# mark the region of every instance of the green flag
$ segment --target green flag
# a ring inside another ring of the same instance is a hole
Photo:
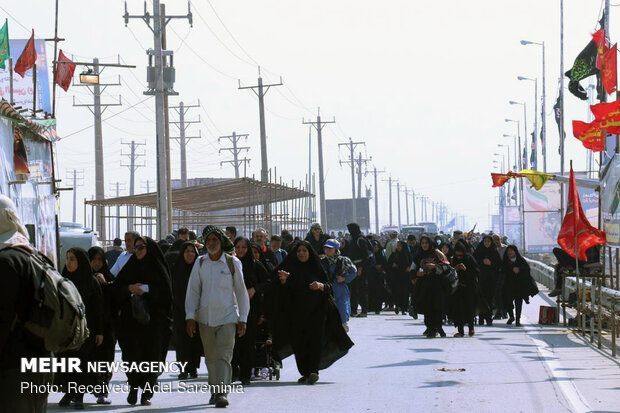
[[[0,30],[0,68],[6,69],[5,62],[9,61],[10,53],[9,45],[8,26],[8,19],[6,19],[4,24]]]

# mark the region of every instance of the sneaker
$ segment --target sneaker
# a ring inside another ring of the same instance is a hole
[[[151,405],[151,401],[150,401],[153,396],[153,393],[151,392],[143,391],[141,395],[141,399],[140,404],[143,406],[149,406]]]
[[[319,377],[320,376],[316,373],[312,373],[308,376],[307,383],[308,385],[312,385],[314,384],[318,381]]]
[[[458,332],[454,334],[453,337],[461,338],[464,337],[464,334],[460,332]]]
[[[510,325],[514,322],[514,318],[509,318],[506,324],[509,325]]]
[[[217,398],[217,394],[213,393],[214,394],[211,394],[208,404],[211,405],[215,404],[215,402]]]
[[[109,399],[105,396],[99,396],[97,399],[96,403],[99,404],[108,405],[112,403],[110,399]]]
[[[308,379],[309,378],[305,376],[303,376],[301,377],[297,380],[298,385],[299,384],[306,384]]]
[[[228,406],[230,404],[229,403],[225,394],[221,394],[217,396],[215,402],[215,407],[218,408],[224,408]]]

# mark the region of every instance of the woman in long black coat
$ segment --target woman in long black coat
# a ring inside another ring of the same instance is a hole
[[[385,288],[385,271],[388,266],[385,256],[385,252],[381,245],[377,240],[371,241],[373,247],[373,251],[375,258],[375,265],[371,267],[368,276],[368,294],[369,310],[375,312],[375,314],[380,314],[382,307],[382,303],[385,301],[388,306],[392,305],[389,295]]]
[[[178,246],[178,255],[172,266],[171,278],[173,298],[173,322],[177,360],[180,362],[187,362],[185,371],[181,372],[178,377],[179,379],[196,378],[203,350],[203,347],[199,333],[190,338],[186,331],[186,323],[185,302],[187,287],[192,269],[198,256],[198,251],[195,245],[192,241],[187,241]]]
[[[492,325],[493,315],[493,308],[499,309],[498,303],[494,303],[494,299],[501,266],[501,259],[496,247],[493,242],[491,236],[485,235],[482,240],[478,245],[474,253],[474,257],[480,269],[479,282],[481,293],[490,310],[480,315],[480,322],[481,326],[486,319],[487,325]]]
[[[252,249],[252,245],[248,239],[239,237],[235,241],[235,249],[236,257],[242,262],[244,282],[250,298],[250,309],[247,320],[246,333],[241,337],[236,337],[232,360],[233,376],[238,378],[243,385],[250,385],[250,380],[252,368],[254,367],[255,353],[254,347],[258,328],[258,323],[263,310],[262,301],[269,284],[267,271],[260,259],[255,259]],[[260,246],[256,245],[260,254]]]
[[[99,346],[95,347],[94,356],[94,361],[103,361],[110,362],[114,361],[115,355],[116,338],[115,325],[116,319],[115,314],[114,277],[110,272],[105,252],[101,247],[96,246],[88,249],[88,254],[91,268],[95,277],[99,283],[103,294],[103,343]],[[110,404],[111,400],[108,397],[108,393],[105,389],[112,377],[112,372],[99,372],[97,375],[98,384],[103,385],[103,391],[96,394],[97,398],[97,404]]]
[[[388,270],[391,274],[393,282],[392,293],[395,304],[395,311],[397,315],[401,310],[404,315],[409,307],[409,292],[411,265],[411,257],[406,243],[402,241],[398,241],[395,251],[390,256],[388,262]]]
[[[171,282],[167,266],[162,251],[153,239],[146,237],[139,237],[135,240],[134,253],[118,275],[115,284],[117,291],[117,304],[119,308],[119,316],[118,339],[122,352],[123,362],[161,362],[165,361],[172,325],[172,293]],[[150,405],[153,394],[153,387],[156,383],[159,373],[155,372],[142,373],[138,372],[127,372],[128,382],[131,388],[127,400],[129,404],[134,405],[137,401],[138,388],[142,388],[141,405]],[[134,317],[132,310],[132,296],[136,296],[145,302],[150,316],[148,323],[144,324]]]
[[[62,275],[73,283],[79,292],[85,306],[87,323],[90,335],[79,350],[58,354],[57,356],[62,358],[75,357],[80,359],[80,363],[83,373],[59,373],[56,378],[56,384],[65,386],[70,382],[75,382],[79,385],[89,385],[98,384],[94,374],[86,371],[87,362],[94,360],[95,347],[100,346],[104,338],[103,320],[104,314],[103,297],[101,289],[92,272],[87,252],[81,248],[70,248],[66,254],[66,264],[62,271]],[[75,409],[84,409],[83,399],[84,393],[73,393],[67,392],[59,402],[59,406],[66,407],[73,401]]]
[[[353,344],[344,330],[339,313],[331,293],[331,288],[317,254],[308,241],[298,241],[278,269],[278,280],[274,284],[275,299],[274,344],[277,355],[281,360],[294,353],[297,367],[301,375],[298,384],[314,384],[319,379],[318,370],[326,368],[346,354]]]
[[[464,324],[468,325],[468,332],[469,336],[475,335],[474,326],[474,319],[477,310],[479,290],[478,283],[479,269],[476,261],[472,255],[468,253],[468,249],[464,243],[458,242],[454,248],[454,254],[451,263],[458,275],[458,286],[456,291],[449,297],[449,316],[457,328],[457,333],[453,336],[458,337],[464,337]]]
[[[508,325],[512,324],[516,319],[516,326],[521,326],[520,320],[522,311],[523,301],[529,304],[529,298],[538,294],[538,289],[530,273],[530,266],[520,254],[516,245],[509,245],[506,249],[502,262],[502,271],[504,278],[503,292],[504,304],[505,309],[509,311],[509,316]],[[513,310],[516,309],[516,317]]]
[[[430,338],[435,338],[438,334],[442,337],[447,336],[442,327],[442,320],[446,310],[446,294],[443,287],[441,278],[445,272],[450,270],[449,263],[443,253],[436,249],[435,245],[431,239],[427,236],[420,237],[420,246],[414,259],[413,269],[415,274],[412,282],[414,282],[414,312],[424,314],[424,321],[426,329],[423,334]]]

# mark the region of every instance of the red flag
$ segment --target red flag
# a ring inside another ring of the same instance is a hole
[[[592,34],[593,39],[597,46],[597,57],[595,67],[601,71],[603,59],[603,55],[609,50],[605,36],[605,31],[603,28]]]
[[[504,185],[509,179],[514,178],[520,177],[523,176],[519,174],[514,172],[508,172],[507,174],[503,174],[491,173],[492,180],[493,182],[493,186],[491,187],[500,187]]]
[[[25,76],[25,72],[33,67],[37,59],[37,55],[34,43],[34,30],[32,30],[32,34],[20,56],[15,64],[14,71],[19,74],[22,78]]]
[[[597,229],[589,223],[582,209],[578,193],[571,161],[567,211],[563,220],[557,241],[564,251],[575,259],[576,253],[579,260],[586,261],[586,251],[593,246],[606,243],[606,233]]]
[[[573,131],[574,137],[580,140],[585,148],[591,149],[592,151],[599,152],[605,150],[604,144],[603,133],[599,122],[596,120],[589,124],[581,121],[573,121]]]
[[[616,93],[617,87],[617,43],[603,55],[601,74],[602,82],[604,87],[608,94]]]
[[[599,124],[600,129],[604,130],[609,134],[620,134],[620,100],[608,103],[601,103],[590,107],[592,112],[594,115],[596,120]]]
[[[60,50],[58,58],[58,62],[69,62],[64,64],[57,63],[56,74],[56,82],[63,90],[67,91],[71,83],[76,66],[74,63],[63,54],[62,50]]]

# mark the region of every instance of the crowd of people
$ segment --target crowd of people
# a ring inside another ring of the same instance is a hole
[[[68,249],[62,275],[75,285],[85,305],[89,336],[79,349],[54,356],[78,358],[82,361],[113,361],[117,342],[124,362],[165,362],[171,343],[179,362],[187,363],[178,380],[197,378],[201,359],[204,355],[212,394],[209,403],[221,408],[228,405],[226,386],[238,382],[245,386],[266,377],[267,367],[257,354],[257,341],[267,346],[277,367],[292,354],[300,374],[299,383],[312,385],[319,380],[319,372],[346,354],[353,344],[349,337],[350,318],[363,318],[386,310],[415,318],[423,314],[426,337],[446,336],[443,326],[452,324],[456,329],[454,336],[475,335],[474,325],[505,319],[519,327],[522,305],[538,292],[529,272],[529,267],[515,246],[502,243],[498,235],[482,235],[455,231],[451,236],[443,235],[400,238],[396,232],[380,236],[364,235],[357,223],[348,224],[346,233],[326,235],[318,223],[314,223],[304,239],[295,238],[286,230],[274,235],[259,227],[247,238],[237,235],[236,227],[205,226],[200,236],[184,227],[160,242],[132,231],[125,233],[125,250],[120,239],[107,252],[96,246],[87,251],[77,247]],[[34,251],[9,199],[0,199],[0,269],[6,277],[1,313],[2,330],[0,364],[0,387],[9,392],[7,402],[18,411],[30,411],[23,407],[45,402],[41,396],[23,399],[11,391],[26,377],[18,372],[20,358],[50,356],[43,343],[19,333],[14,321],[27,319],[32,302],[28,258]],[[128,404],[150,405],[159,372],[127,372]],[[110,372],[88,373],[57,374],[52,381],[60,386],[72,381],[82,384],[108,384],[113,376]],[[84,409],[84,394],[66,391],[58,405]],[[107,392],[94,393],[98,404],[110,404]],[[45,382],[53,378],[39,375],[35,379]]]

